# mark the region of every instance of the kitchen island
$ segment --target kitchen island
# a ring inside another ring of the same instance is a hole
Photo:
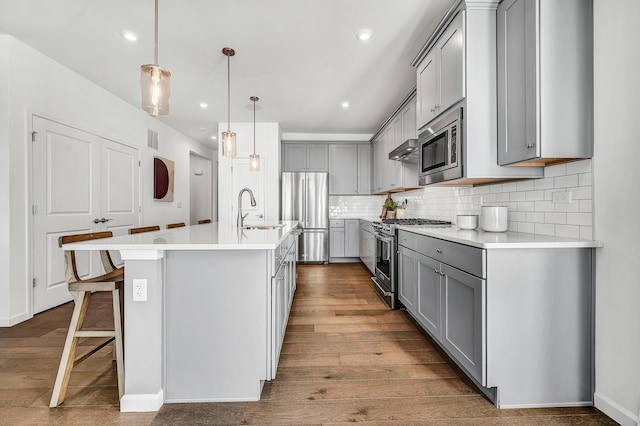
[[[275,378],[280,351],[295,287],[295,264],[297,244],[297,221],[266,224],[265,229],[238,229],[216,223],[109,238],[65,245],[63,249],[86,250],[118,250],[125,263],[124,311],[125,387],[120,411],[156,411],[166,402],[242,401],[259,400],[264,381]]]

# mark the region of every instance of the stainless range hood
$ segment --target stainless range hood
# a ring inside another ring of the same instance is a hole
[[[419,161],[418,144],[418,139],[408,139],[403,143],[389,153],[389,159],[399,161],[405,162],[417,165]]]

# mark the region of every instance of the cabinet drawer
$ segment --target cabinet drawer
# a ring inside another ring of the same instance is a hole
[[[406,247],[419,253],[445,263],[468,273],[482,278],[486,278],[486,251],[482,249],[413,233],[400,230],[398,233],[398,244]]]
[[[330,228],[344,228],[344,219],[331,219],[330,222]]]

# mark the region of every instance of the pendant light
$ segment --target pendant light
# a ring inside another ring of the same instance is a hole
[[[154,116],[169,114],[170,96],[170,79],[171,73],[158,65],[158,0],[155,0],[155,37],[154,64],[141,65],[141,105],[143,110]]]
[[[227,131],[222,133],[222,154],[225,156],[236,157],[236,133],[230,131],[230,57],[235,55],[235,51],[231,48],[225,47],[222,51],[224,55],[226,55],[228,59],[228,127]]]
[[[256,102],[260,99],[255,96],[251,96],[250,99],[253,103],[253,154],[249,156],[250,162],[250,171],[260,171],[260,156],[255,153],[256,133]]]

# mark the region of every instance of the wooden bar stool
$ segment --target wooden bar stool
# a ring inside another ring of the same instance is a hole
[[[56,407],[64,401],[69,381],[73,367],[81,362],[111,342],[115,340],[115,350],[119,398],[123,396],[124,388],[123,349],[122,332],[122,316],[121,301],[124,279],[124,268],[118,268],[96,277],[85,279],[80,278],[77,269],[75,251],[68,249],[65,253],[65,277],[69,290],[74,297],[75,306],[73,311],[49,407]],[[95,291],[111,291],[113,299],[114,330],[81,330],[83,325],[91,294]],[[61,236],[58,240],[59,246],[68,243],[112,237],[112,233],[108,231],[95,233]],[[102,337],[108,339],[80,356],[76,357],[76,351],[79,339],[89,337]]]
[[[184,227],[186,226],[184,222],[179,222],[181,223],[177,223],[169,224],[165,227],[168,229],[170,229]]]
[[[207,224],[212,223],[211,219],[206,219],[204,220],[199,220],[198,219],[197,224]]]
[[[133,234],[143,233],[155,231],[159,231],[160,230],[160,226],[155,225],[157,226],[150,226],[144,227],[132,228],[128,229],[128,234],[132,235]]]

